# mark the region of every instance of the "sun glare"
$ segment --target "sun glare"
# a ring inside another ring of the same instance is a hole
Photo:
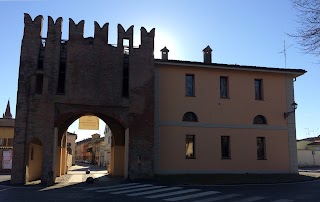
[[[171,34],[171,33],[157,29],[155,35],[155,39],[154,43],[155,45],[154,50],[154,54],[155,58],[161,59],[161,54],[160,50],[166,46],[169,50],[169,59],[178,59],[177,55],[178,47],[179,49],[178,40],[176,39],[174,39],[174,35]]]

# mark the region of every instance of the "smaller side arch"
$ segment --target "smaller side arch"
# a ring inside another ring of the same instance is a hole
[[[183,116],[183,117],[182,121],[193,122],[198,122],[198,118],[196,114],[193,112],[186,112]]]
[[[43,151],[43,145],[40,139],[34,137],[30,139],[29,146],[29,150],[28,161],[26,170],[26,174],[27,182],[33,181],[36,180],[41,179],[42,171]]]
[[[255,116],[253,120],[253,124],[267,124],[267,119],[262,115],[258,115],[256,116]]]

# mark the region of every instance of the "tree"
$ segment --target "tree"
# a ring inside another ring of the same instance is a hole
[[[295,34],[289,35],[295,37],[298,41],[298,43],[303,49],[306,53],[311,54],[318,56],[320,55],[320,0],[292,0],[293,6],[297,11],[298,22],[299,26]]]

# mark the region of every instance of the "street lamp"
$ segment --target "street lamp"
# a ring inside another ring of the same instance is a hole
[[[286,112],[284,112],[284,116],[285,120],[291,113],[294,113],[297,108],[297,106],[298,104],[294,102],[291,104],[292,111]]]

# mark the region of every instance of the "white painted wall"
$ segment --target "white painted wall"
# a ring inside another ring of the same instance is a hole
[[[299,167],[308,166],[320,166],[320,151],[302,150],[297,150],[298,158],[298,165]]]
[[[112,132],[108,126],[106,125],[104,133],[105,137],[104,141],[105,143],[104,148],[103,146],[103,151],[104,155],[103,153],[104,159],[103,158],[104,163],[103,161],[103,166],[107,168],[108,164],[112,163],[111,162],[111,140]]]
[[[69,135],[68,133],[67,138],[67,143],[70,143],[71,144],[72,154],[72,159],[71,164],[74,165],[75,165],[75,161],[76,157],[75,152],[76,143],[75,142],[77,138],[77,135]]]

